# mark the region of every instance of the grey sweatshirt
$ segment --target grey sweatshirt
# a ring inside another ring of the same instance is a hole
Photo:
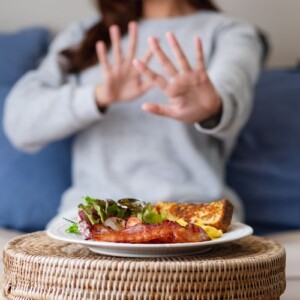
[[[7,99],[4,120],[4,127],[9,138],[16,147],[27,152],[35,152],[52,142],[77,134],[73,147],[73,185],[63,194],[60,212],[76,207],[84,195],[116,199],[127,197],[132,197],[152,202],[161,201],[209,201],[227,197],[235,204],[237,216],[242,217],[242,209],[237,196],[224,184],[224,173],[226,161],[239,131],[247,119],[251,110],[253,88],[259,72],[262,49],[254,28],[248,24],[219,13],[204,11],[190,15],[166,19],[142,20],[139,24],[139,42],[136,57],[141,57],[147,49],[147,37],[154,35],[160,39],[161,45],[171,59],[173,57],[165,38],[166,31],[174,31],[191,64],[195,66],[195,57],[193,40],[194,36],[200,36],[203,42],[206,65],[210,77],[223,101],[223,111],[220,123],[214,129],[207,129],[198,124],[190,125],[167,118],[152,115],[141,110],[142,102],[151,102],[166,103],[168,99],[157,89],[152,89],[134,102],[112,105],[104,115],[97,109],[94,93],[95,84],[102,81],[101,66],[96,65],[77,75],[66,75],[60,67],[58,54],[61,50],[78,44],[82,39],[86,31],[97,20],[94,18],[73,24],[55,38],[47,56],[37,70],[29,72],[16,84]],[[161,68],[156,60],[152,59],[149,67],[161,73]],[[125,48],[127,43],[126,35],[121,41]]]

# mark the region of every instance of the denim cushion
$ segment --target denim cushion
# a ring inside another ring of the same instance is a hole
[[[257,234],[263,234],[277,231],[300,228],[300,70],[290,71],[267,71],[263,73],[258,83],[253,112],[251,118],[241,134],[228,166],[228,182],[240,195],[245,205],[247,222],[254,227]]]
[[[50,34],[47,29],[38,27],[36,28],[31,28],[20,31],[16,33],[0,33],[0,86],[4,85],[9,86],[13,85],[24,73],[31,69],[35,68],[38,64],[41,57],[47,49],[50,39]]]
[[[44,29],[36,28],[22,31],[21,33],[0,35],[0,227],[6,227],[29,232],[43,229],[47,223],[56,213],[62,193],[71,184],[71,177],[70,173],[71,167],[71,139],[55,143],[49,146],[37,154],[31,155],[22,153],[14,149],[6,138],[3,131],[2,124],[4,100],[13,83],[26,72],[37,65],[47,48],[47,41],[49,41],[49,33]]]

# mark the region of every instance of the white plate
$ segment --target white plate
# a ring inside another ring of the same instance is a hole
[[[66,233],[66,228],[68,228],[70,224],[61,217],[63,216],[58,216],[50,223],[47,232],[49,236],[55,239],[67,242],[85,245],[92,251],[97,253],[111,256],[126,257],[168,257],[192,255],[202,253],[210,250],[213,246],[238,240],[244,238],[253,234],[253,229],[249,226],[242,223],[234,223],[230,226],[228,231],[220,238],[214,240],[202,242],[190,243],[164,244],[135,244],[121,243],[103,242],[87,240],[84,240],[81,236],[72,234]],[[72,217],[67,219],[76,220]]]

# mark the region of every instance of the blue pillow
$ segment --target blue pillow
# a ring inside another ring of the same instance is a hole
[[[9,35],[0,35],[0,154],[0,227],[4,227],[11,228],[28,232],[44,229],[48,221],[56,214],[62,193],[71,183],[71,139],[52,144],[37,154],[31,155],[22,153],[14,149],[10,144],[4,134],[2,126],[4,100],[14,82],[26,72],[38,65],[38,63],[47,50],[47,45],[49,41],[49,32],[44,29],[35,28]]]
[[[300,71],[267,71],[263,73],[257,87],[256,96],[252,115],[247,125],[241,134],[236,148],[228,165],[228,182],[240,195],[245,205],[246,211],[246,221],[253,226],[257,234],[264,234],[273,232],[300,228]]]
[[[0,86],[4,85],[9,86],[13,85],[24,73],[31,69],[33,69],[37,66],[42,55],[44,55],[47,49],[51,37],[49,31],[44,28],[36,27],[38,28],[31,28],[20,31],[16,33],[0,33]]]

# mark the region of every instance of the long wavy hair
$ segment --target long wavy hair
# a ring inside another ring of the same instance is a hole
[[[111,44],[109,33],[109,27],[114,24],[119,26],[122,36],[127,33],[128,25],[129,21],[139,21],[142,17],[143,5],[143,1],[139,0],[95,0],[96,7],[101,15],[101,20],[89,29],[86,33],[81,43],[74,48],[65,49],[60,53],[66,58],[66,62],[63,67],[67,73],[78,73],[94,65],[98,62],[95,47],[96,42],[100,40],[103,41],[108,49],[110,48]],[[207,10],[218,11],[218,9],[211,0],[187,0],[190,5],[196,9],[200,10],[203,9]]]

